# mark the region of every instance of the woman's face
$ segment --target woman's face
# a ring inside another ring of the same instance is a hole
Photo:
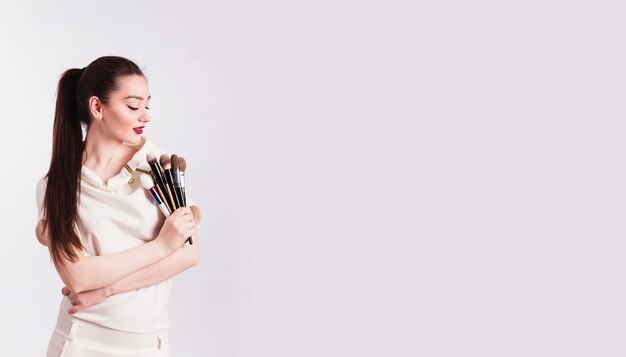
[[[131,144],[139,143],[141,140],[142,129],[151,119],[148,113],[150,96],[147,82],[144,77],[137,75],[118,76],[117,82],[120,88],[111,93],[108,104],[102,104],[101,111],[101,121],[94,120],[93,125],[98,125],[106,135]]]

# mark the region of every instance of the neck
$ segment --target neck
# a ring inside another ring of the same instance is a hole
[[[104,135],[91,127],[87,132],[85,142],[85,149],[83,153],[83,164],[91,168],[98,167],[104,167],[117,164],[122,157],[126,157],[130,151],[135,152],[137,151],[126,143],[117,139]]]

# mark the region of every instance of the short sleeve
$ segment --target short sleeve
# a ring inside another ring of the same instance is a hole
[[[46,219],[45,208],[43,204],[47,183],[47,179],[45,175],[37,182],[36,189],[37,218],[35,225],[35,234],[39,242],[43,245],[47,245],[44,240],[43,233],[43,227],[40,227],[41,221]]]
[[[47,177],[43,176],[38,182],[36,188],[36,201],[38,216],[35,226],[35,234],[39,242],[43,245],[47,246],[47,243],[44,239],[43,234],[43,230],[42,221],[46,220],[46,215],[45,208],[43,204],[44,198],[46,192],[47,184]],[[84,243],[81,232],[75,220],[73,222],[73,226],[77,234],[80,239]],[[88,253],[84,251],[84,255],[89,255]]]
[[[46,190],[46,187],[47,181],[45,176],[38,181],[36,188],[36,202],[38,215],[37,222],[38,223],[40,219],[45,219],[45,215],[46,216],[44,211],[43,202]]]

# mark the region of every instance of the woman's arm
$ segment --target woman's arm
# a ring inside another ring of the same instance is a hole
[[[114,283],[103,288],[106,298],[112,295],[147,287],[162,282],[197,264],[198,260],[198,255],[196,251],[198,245],[196,235],[193,235],[193,245],[185,244],[165,258],[149,266],[139,270]]]
[[[184,244],[169,255],[163,259],[147,267],[141,269],[107,286],[83,292],[75,293],[67,287],[62,287],[62,294],[67,295],[71,302],[72,306],[67,312],[73,314],[101,302],[105,299],[112,295],[134,290],[159,283],[197,264],[199,260],[199,241],[196,230],[196,234],[192,235],[193,241],[193,245]],[[200,208],[195,205],[189,208],[191,208],[197,226],[201,218]]]
[[[166,257],[172,253],[165,245],[156,240],[153,240],[139,246],[120,252],[105,255],[95,256],[81,256],[77,262],[71,262],[64,257],[61,257],[63,263],[56,268],[62,281],[71,291],[76,293],[96,289],[110,284],[121,279],[137,270],[149,265]],[[94,272],[100,272],[100,274],[94,274]]]
[[[136,247],[123,251],[105,255],[91,256],[84,256],[81,252],[77,252],[79,259],[74,263],[61,255],[61,264],[55,266],[65,286],[75,293],[101,288],[111,284],[143,268],[163,259],[172,253],[181,246],[173,246],[170,242],[158,237],[153,240]],[[193,214],[190,209],[181,209],[176,210],[167,218],[171,221],[168,229],[174,229],[175,222],[179,222],[186,214]],[[44,233],[48,235],[47,228]]]
[[[167,257],[147,267],[141,269],[103,288],[106,297],[116,294],[138,289],[156,284],[166,280],[197,264],[199,260],[199,240],[196,234],[192,236],[193,241],[193,245],[184,244]],[[201,218],[200,208],[196,205],[190,206],[197,226]]]
[[[196,229],[196,234],[191,236],[193,245],[185,244],[163,259],[149,266],[139,270],[124,278],[119,280],[114,283],[103,288],[106,297],[116,294],[138,289],[144,288],[148,286],[160,283],[197,264],[200,258],[200,247]],[[200,206],[195,205],[188,207],[190,208],[197,226],[200,222],[201,216]]]
[[[72,292],[68,287],[63,287],[61,291],[63,295],[67,295],[70,300],[72,307],[68,309],[67,313],[72,314],[100,303],[107,298],[112,295],[134,290],[156,284],[169,278],[198,263],[197,257],[193,250],[192,246],[185,244],[179,248],[173,253],[165,258],[122,279],[112,284],[105,287],[77,293]],[[197,245],[198,240],[194,239],[193,247]],[[192,236],[196,239],[196,234]]]

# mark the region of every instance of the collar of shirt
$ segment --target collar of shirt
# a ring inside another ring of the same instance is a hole
[[[109,179],[107,183],[106,183],[92,171],[82,164],[81,169],[81,179],[87,183],[95,187],[104,191],[115,192],[127,185],[132,184],[139,184],[139,174],[143,173],[150,174],[150,168],[146,159],[146,154],[151,150],[152,144],[151,140],[145,136],[141,136],[141,142],[135,145],[129,145],[138,150],[124,166],[119,173]]]

